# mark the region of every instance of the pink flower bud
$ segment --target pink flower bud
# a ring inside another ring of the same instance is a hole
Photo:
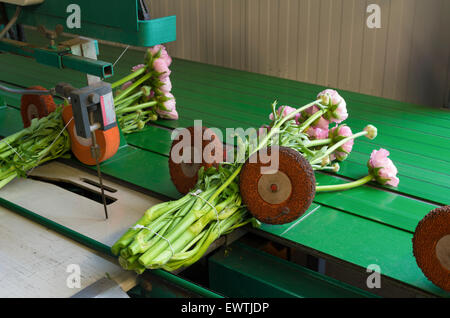
[[[162,118],[166,119],[177,120],[179,117],[178,113],[176,109],[173,109],[173,110],[169,112],[167,111],[157,110],[157,112],[161,117]]]
[[[147,50],[147,55],[151,55],[153,59],[154,58],[160,58],[165,61],[167,66],[170,66],[172,62],[172,58],[169,55],[164,45],[159,44],[152,47]]]
[[[172,86],[171,81],[169,77],[164,77],[166,78],[161,79],[162,86],[159,88],[162,92],[167,93],[171,91],[172,90]]]
[[[376,181],[383,185],[386,184],[395,187],[397,187],[399,183],[399,179],[397,177],[398,170],[391,160],[388,157],[390,153],[385,149],[381,148],[380,150],[373,150],[373,151],[368,162],[369,173],[374,177]]]
[[[377,128],[375,126],[371,125],[367,125],[364,129],[367,133],[366,137],[372,140],[377,137]]]
[[[171,93],[165,93],[165,97],[164,95],[163,100],[159,105],[161,110],[163,111],[170,112],[174,110],[176,106],[176,101],[174,97]]]
[[[152,47],[148,48],[148,52],[153,56],[155,56],[160,51],[164,51],[165,49],[165,47],[163,45],[159,44],[157,45],[156,45]]]
[[[340,166],[339,163],[335,162],[337,163],[335,163],[332,165],[333,169],[333,172],[337,172],[336,173],[340,170]]]
[[[172,59],[165,49],[161,52],[161,57],[166,63],[168,67],[171,65],[172,61]]]
[[[161,58],[160,58],[153,60],[153,67],[156,72],[161,73],[160,79],[163,79],[169,76],[171,72],[168,67],[167,64],[167,62]]]

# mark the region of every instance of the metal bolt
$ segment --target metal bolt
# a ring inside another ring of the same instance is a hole
[[[95,93],[92,93],[88,95],[88,101],[94,104],[98,104],[100,101],[100,97],[99,95]]]

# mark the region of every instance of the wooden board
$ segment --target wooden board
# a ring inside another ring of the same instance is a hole
[[[0,297],[69,297],[107,275],[120,284],[123,290],[128,290],[136,284],[136,275],[132,272],[125,271],[116,264],[115,260],[97,252],[4,208],[0,206]],[[79,265],[80,271],[80,288],[68,288],[67,280],[72,272],[67,272],[71,264]]]

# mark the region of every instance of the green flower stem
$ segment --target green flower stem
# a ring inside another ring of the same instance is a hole
[[[328,170],[333,171],[336,169],[332,166],[326,166],[316,165],[312,165],[313,170]]]
[[[112,89],[113,89],[135,78],[139,76],[144,73],[147,69],[148,66],[145,66],[140,69],[134,72],[117,81],[112,83],[111,85]]]
[[[195,254],[199,247],[202,243],[198,244],[197,245],[196,247],[190,250],[189,249],[195,245],[195,244],[203,239],[208,232],[208,229],[205,229],[185,246],[180,252],[176,253],[170,258],[170,262],[177,261],[183,261],[185,260],[194,254]]]
[[[239,166],[234,172],[221,186],[212,196],[208,201],[210,203],[212,203],[217,196],[227,187],[228,187],[235,178],[240,172],[243,166],[243,164],[240,164]]]
[[[327,138],[325,139],[321,139],[313,140],[306,144],[305,143],[305,147],[310,147],[321,146],[329,144],[333,141],[332,140],[331,138]]]
[[[241,220],[248,213],[244,210],[242,210],[234,214],[230,217],[220,222],[219,225],[216,221],[210,226],[211,230],[207,233],[206,238],[202,243],[194,255],[190,257],[182,263],[182,266],[188,266],[194,263],[200,259],[204,255],[206,251],[213,242],[223,234],[227,232]]]
[[[137,124],[133,124],[131,125],[130,125],[122,129],[122,131],[125,135],[126,134],[130,133],[134,131],[134,129],[137,129],[138,127],[138,125]]]
[[[209,223],[213,220],[218,218],[216,211],[219,215],[229,204],[236,199],[237,195],[231,196],[219,204],[215,205],[215,210],[210,207],[209,211],[200,218],[193,224],[172,243],[172,247],[175,253],[179,252],[187,245],[198,236]],[[169,249],[164,251],[155,258],[149,266],[162,265],[167,263],[172,256],[172,250]],[[232,212],[237,211],[240,204],[240,200],[238,201],[239,205],[234,208],[230,208],[227,212],[228,216]]]
[[[307,109],[312,106],[316,105],[318,102],[317,100],[315,101],[310,103],[303,106],[295,111],[291,113],[276,124],[270,131],[263,140],[254,151],[249,154],[249,157],[254,153],[258,151],[262,148],[267,146],[267,144],[270,139],[286,121],[293,119],[297,113],[299,113]]]
[[[138,102],[139,98],[134,99],[136,100],[128,100],[128,101],[123,103],[115,104],[115,110],[116,112],[120,110],[121,109],[131,106],[137,102]]]
[[[128,247],[121,250],[121,256],[123,251],[127,251],[128,255],[127,257],[135,255],[142,253],[146,251],[144,248],[145,243],[155,236],[155,232],[157,233],[165,226],[169,223],[168,219],[161,216],[156,222],[152,222],[152,224],[147,226],[149,228],[153,230],[146,229],[142,229],[135,237]],[[159,219],[162,218],[162,220]]]
[[[146,211],[144,215],[134,224],[138,225],[147,226],[151,222],[156,219],[167,211],[174,210],[180,207],[191,199],[191,195],[185,195],[185,196],[175,201],[170,201],[162,203],[155,205]],[[134,237],[141,229],[137,229],[129,228],[122,236],[112,247],[112,251],[114,255],[118,255],[121,249],[126,247],[133,241]]]
[[[13,179],[17,177],[17,174],[15,173],[13,174],[12,174],[8,177],[0,181],[0,189],[1,189],[7,184],[13,180]]]
[[[137,105],[124,108],[116,111],[116,115],[119,115],[125,113],[132,112],[143,109],[155,106],[158,103],[155,101],[150,101],[152,102],[148,102]]]
[[[151,111],[144,111],[140,113],[133,113],[125,115],[123,113],[118,119],[119,121],[124,122],[132,121],[133,122],[139,119],[139,118],[143,118],[147,115],[151,114],[153,112]]]
[[[202,198],[198,198],[192,209],[187,213],[176,227],[165,236],[165,240],[161,239],[150,249],[145,252],[139,259],[140,264],[146,267],[148,267],[157,256],[170,246],[168,242],[173,242],[193,224],[201,215],[198,210],[207,204],[203,200],[209,198],[208,202],[213,202],[209,197],[217,188],[217,186],[214,186],[198,195]],[[188,196],[192,196],[189,193]]]
[[[133,122],[139,118],[139,114],[135,113],[125,115],[123,114],[119,116],[117,116],[119,121],[122,123]]]
[[[133,91],[143,83],[147,80],[151,78],[152,74],[153,73],[148,73],[142,77],[135,82],[117,96],[114,98],[115,102],[117,102],[122,99],[126,97]]]
[[[144,253],[151,245],[145,243],[154,237],[158,239],[160,238],[154,234],[154,232],[158,233],[159,230],[167,225],[166,229],[170,226],[169,221],[170,220],[163,216],[167,215],[165,214],[147,226],[153,230],[153,231],[146,229],[142,229],[140,233],[136,235],[134,241],[129,245],[128,249],[131,255],[135,255],[139,253]],[[196,200],[196,198],[192,196],[191,200],[180,210],[175,214],[175,218],[180,215],[184,216],[193,206]],[[152,243],[155,241],[153,239]]]
[[[133,102],[137,100],[137,99],[143,95],[143,92],[141,90],[136,93],[126,98],[120,100],[114,103],[116,108],[123,104],[131,101]]]
[[[314,122],[322,116],[326,111],[324,110],[319,110],[310,117],[304,122],[300,125],[300,131],[303,132],[307,130],[313,122]]]
[[[331,154],[337,149],[343,145],[347,142],[351,140],[367,134],[367,131],[362,131],[358,133],[357,133],[343,139],[328,149],[327,150],[323,155],[318,158],[313,159],[310,163],[312,165],[319,163],[320,163],[323,158]]]
[[[338,191],[345,190],[361,186],[369,182],[374,178],[372,175],[369,175],[355,181],[343,184],[335,185],[317,186],[316,188],[316,192],[334,191]]]
[[[176,253],[167,263],[161,266],[164,270],[173,271],[185,265],[189,260],[191,258],[195,257],[204,244],[208,237],[213,227],[209,227],[209,228],[205,230],[201,233],[193,240],[187,245],[185,249],[181,252]],[[192,247],[195,243],[196,244],[189,252],[186,248]]]
[[[20,139],[30,132],[30,130],[26,129],[24,129],[20,131],[13,134],[1,140],[0,141],[0,151],[2,151],[6,148],[9,149],[9,148],[8,144],[12,146],[12,144],[16,141]]]
[[[154,246],[160,239],[160,236],[165,236],[168,232],[169,227],[170,229],[171,221],[164,225],[164,227],[157,233],[160,235],[156,236],[158,235],[153,236],[149,241],[143,242],[140,246],[140,250],[143,251],[135,254],[137,255],[133,255],[136,257],[136,260],[144,253],[150,248]]]

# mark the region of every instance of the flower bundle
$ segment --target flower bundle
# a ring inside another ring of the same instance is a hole
[[[119,262],[123,268],[141,273],[147,268],[161,268],[171,271],[192,264],[201,258],[211,244],[222,235],[227,234],[237,228],[254,221],[246,210],[241,204],[241,198],[238,185],[235,178],[238,172],[232,167],[221,166],[217,169],[211,168],[206,171],[199,169],[199,181],[193,191],[176,201],[165,202],[154,206],[147,210],[141,219],[122,236],[112,247],[112,251],[115,255],[119,255]]]
[[[259,223],[243,206],[238,184],[239,175],[245,161],[254,153],[262,149],[276,144],[297,150],[310,162],[314,170],[330,170],[337,171],[339,166],[338,162],[345,160],[352,149],[354,140],[362,135],[372,139],[376,137],[377,129],[369,124],[363,131],[353,134],[350,128],[342,123],[348,116],[345,101],[334,90],[326,90],[318,95],[316,100],[297,109],[287,106],[282,106],[276,109],[276,103],[272,104],[271,124],[259,128],[259,139],[256,145],[247,138],[243,139],[238,136],[238,146],[234,153],[235,162],[224,162],[216,168],[212,167],[205,171],[201,168],[198,174],[198,183],[190,192],[179,200],[161,203],[150,208],[138,222],[124,233],[112,247],[112,252],[117,255],[123,268],[141,273],[147,268],[161,268],[171,271],[189,265],[198,260],[218,237],[248,223],[258,227]],[[386,150],[373,151],[369,164],[369,175],[352,183],[342,185],[318,186],[315,191],[334,191],[347,189],[361,185],[374,179],[383,184],[397,185],[396,170]],[[329,130],[329,123],[337,124]]]
[[[8,183],[18,176],[26,176],[27,172],[39,165],[47,161],[61,157],[67,153],[70,149],[70,137],[64,126],[62,118],[62,107],[58,107],[57,109],[46,117],[39,119],[33,119],[30,126],[12,135],[0,140],[0,189]]]
[[[171,72],[169,68],[172,62],[171,58],[163,45],[157,45],[147,50],[144,57],[144,64],[140,64],[133,67],[130,74],[112,84],[112,88],[116,89],[114,98],[117,120],[124,134],[142,130],[148,121],[155,121],[159,118],[176,120],[178,117],[178,113],[176,109],[176,101],[171,92],[172,88],[170,77]]]

